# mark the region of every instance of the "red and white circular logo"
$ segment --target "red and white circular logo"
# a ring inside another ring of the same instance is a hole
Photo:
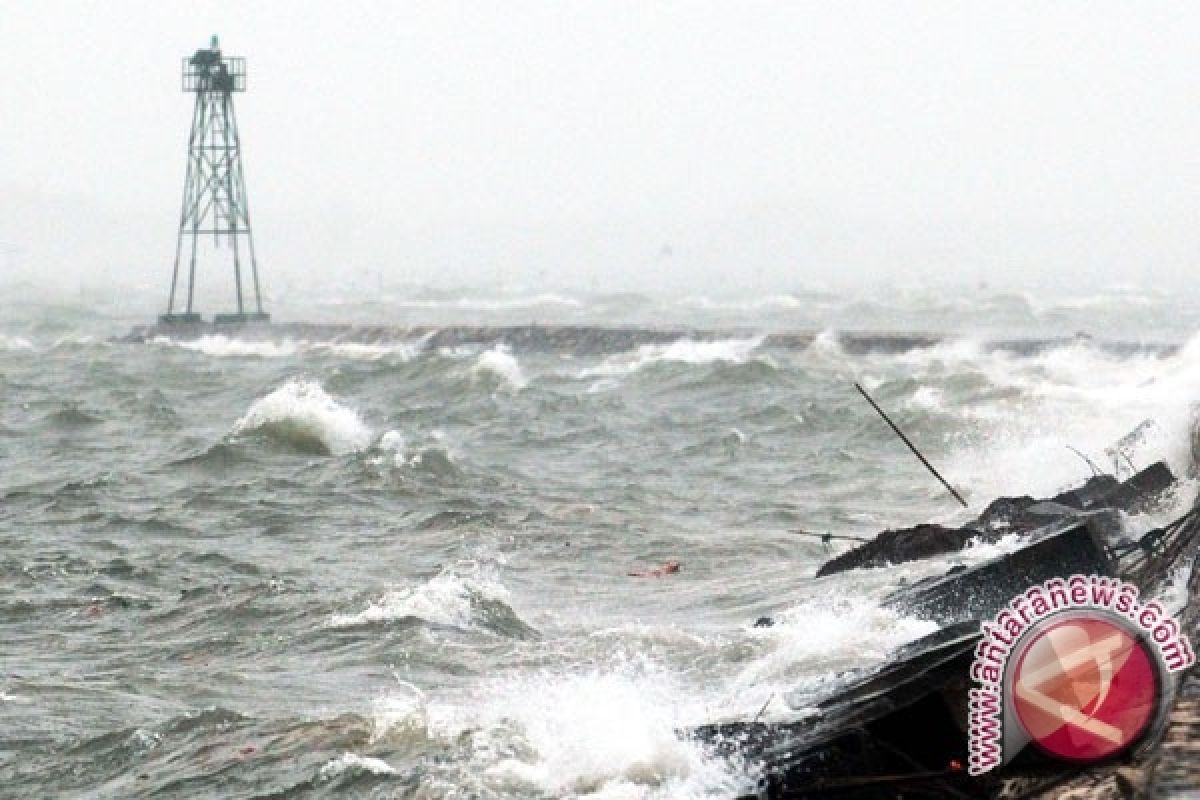
[[[1032,633],[1010,676],[1013,703],[1021,724],[1035,745],[1054,757],[1076,762],[1090,762],[1110,757],[1136,741],[1153,721],[1160,695],[1160,679],[1154,656],[1140,638],[1117,618],[1101,615],[1071,615]]]

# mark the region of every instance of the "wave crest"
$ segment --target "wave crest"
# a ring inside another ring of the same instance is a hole
[[[505,345],[498,345],[480,354],[472,368],[472,375],[482,378],[490,377],[499,379],[512,390],[519,390],[527,386],[528,381],[523,372],[517,359]]]
[[[498,633],[523,637],[534,633],[533,629],[524,623],[508,605],[509,592],[490,571],[469,560],[447,568],[426,582],[415,586],[387,591],[362,611],[349,614],[334,614],[329,621],[330,628],[346,628],[411,619],[464,629],[483,628]]]
[[[297,380],[293,379],[253,403],[247,412],[234,425],[230,435],[236,437],[251,434],[258,434],[287,445],[299,451],[327,455],[340,455],[364,450],[370,443],[372,434],[356,411],[337,402],[315,381]]]

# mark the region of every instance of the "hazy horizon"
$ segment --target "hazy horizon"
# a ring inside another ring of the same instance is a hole
[[[193,97],[179,92],[179,62],[217,33],[225,53],[248,58],[248,91],[236,97],[264,293],[275,298],[298,287],[400,285],[712,294],[931,285],[1014,287],[1186,286],[1200,245],[1197,79],[1200,8],[1184,5],[893,4],[515,3],[502,8],[450,3],[360,4],[348,10],[301,2],[279,11],[230,3],[78,5],[55,2],[4,7],[7,140],[0,152],[0,262],[4,281],[61,287],[168,286]],[[201,265],[201,286],[220,293],[231,283],[225,265]]]

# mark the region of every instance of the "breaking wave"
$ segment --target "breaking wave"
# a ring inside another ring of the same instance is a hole
[[[388,466],[398,469],[408,469],[441,478],[455,477],[462,474],[446,443],[446,436],[439,430],[435,430],[428,434],[433,443],[426,446],[411,446],[400,431],[387,430],[372,449],[372,453],[367,462],[377,466]]]
[[[704,702],[691,688],[683,686],[679,675],[645,658],[620,655],[610,667],[584,667],[564,673],[547,671],[500,677],[478,692],[473,702],[430,711],[430,732],[447,737],[470,735],[475,751],[473,770],[487,789],[513,795],[588,796],[610,798],[691,798],[741,795],[751,784],[727,763],[709,758],[698,743],[681,738],[676,731],[704,719]]]
[[[327,455],[341,455],[365,449],[371,442],[372,434],[357,412],[339,403],[327,394],[319,384],[313,381],[293,379],[253,403],[249,409],[232,427],[231,436],[236,437],[257,434],[286,445],[299,451]]]
[[[395,775],[397,771],[386,762],[378,758],[363,756],[348,752],[338,758],[330,761],[321,767],[317,777],[321,780],[330,780],[346,773],[361,773],[375,775]]]
[[[527,386],[528,382],[517,359],[505,345],[498,345],[479,355],[472,368],[472,375],[483,380],[492,380],[499,379],[503,385],[512,390],[519,390]]]
[[[347,628],[413,619],[428,623],[465,629],[478,628],[505,635],[524,637],[533,632],[508,605],[509,592],[490,569],[482,567],[475,562],[467,561],[449,567],[424,583],[386,592],[360,612],[334,614],[328,623],[331,628]]]

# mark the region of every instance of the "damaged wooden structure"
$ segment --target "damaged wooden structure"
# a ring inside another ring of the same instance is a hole
[[[1104,475],[1048,500],[1001,498],[976,520],[960,529],[925,526],[885,533],[824,565],[818,575],[927,557],[960,549],[972,540],[1019,533],[1023,544],[1012,552],[895,590],[884,602],[902,613],[938,621],[938,631],[901,648],[882,666],[842,676],[836,688],[817,701],[805,700],[792,719],[779,722],[738,721],[706,726],[690,732],[715,753],[737,759],[759,775],[757,792],[739,800],[778,800],[808,798],[903,798],[1052,797],[1056,789],[1150,759],[1166,730],[1150,730],[1115,764],[1084,767],[1050,759],[1029,747],[1006,765],[980,776],[968,775],[968,692],[971,686],[970,668],[981,633],[980,623],[996,614],[1015,595],[1045,581],[1075,574],[1106,575],[1136,584],[1144,596],[1157,596],[1185,569],[1190,599],[1200,587],[1200,570],[1193,570],[1200,544],[1200,509],[1194,507],[1168,524],[1133,539],[1122,539],[1118,511],[1143,510],[1170,495],[1176,481],[1165,464],[1157,463],[1122,482]],[[1195,634],[1197,604],[1190,601],[1178,614],[1181,630]],[[1113,796],[1156,796],[1150,778],[1140,788]],[[1178,684],[1187,679],[1187,672],[1171,676]]]

